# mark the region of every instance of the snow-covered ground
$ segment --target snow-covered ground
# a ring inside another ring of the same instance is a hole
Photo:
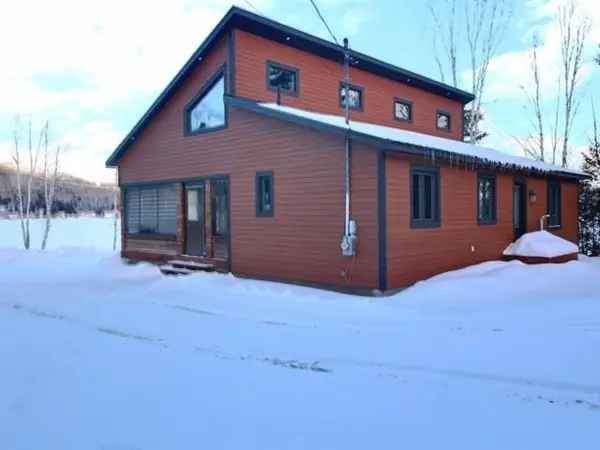
[[[54,249],[66,247],[92,248],[109,251],[113,249],[114,218],[79,217],[77,218],[58,218],[53,220],[48,242],[48,249]],[[22,248],[20,222],[15,219],[0,219],[0,248]],[[44,219],[31,219],[32,248],[39,249],[43,235]],[[118,232],[117,249],[120,245],[120,232]]]
[[[596,448],[600,434],[600,260],[589,258],[561,265],[528,266],[518,262],[492,262],[435,277],[388,299],[370,299],[280,284],[237,279],[231,275],[201,274],[182,278],[164,277],[151,265],[126,266],[111,252],[73,248],[40,253],[0,248],[0,404],[0,450],[48,449],[286,449],[389,448],[507,450]]]

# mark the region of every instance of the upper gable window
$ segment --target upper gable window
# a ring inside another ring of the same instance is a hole
[[[395,99],[394,104],[394,116],[396,120],[408,122],[412,121],[412,102],[405,100],[399,99]]]
[[[214,80],[211,80],[208,84],[186,109],[186,130],[188,134],[196,134],[222,128],[226,125],[225,115],[224,92],[224,73],[219,73]]]
[[[279,90],[283,93],[294,95],[297,95],[298,89],[298,70],[296,69],[272,62],[267,62],[267,87],[271,90]]]
[[[436,124],[437,128],[441,130],[450,131],[451,127],[451,117],[449,113],[441,111],[437,111],[436,120]]]
[[[339,97],[340,95],[340,105],[345,108],[346,104],[346,98],[348,101],[348,105],[350,109],[363,110],[363,89],[357,86],[350,85],[348,89],[348,95],[346,95],[346,90],[345,85],[342,81],[340,84]]]

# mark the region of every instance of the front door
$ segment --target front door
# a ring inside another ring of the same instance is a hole
[[[526,202],[526,188],[524,183],[520,182],[515,182],[513,186],[513,219],[514,239],[516,240],[526,233],[527,225]]]
[[[203,184],[199,185],[186,186],[186,221],[187,225],[186,242],[186,254],[193,256],[205,256],[206,252],[205,219],[205,189]]]

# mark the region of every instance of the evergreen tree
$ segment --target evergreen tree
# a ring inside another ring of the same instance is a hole
[[[580,198],[580,231],[581,235],[580,244],[582,253],[592,256],[600,255],[600,138],[597,121],[594,113],[594,134],[588,150],[583,153],[583,171],[591,177],[583,182]]]

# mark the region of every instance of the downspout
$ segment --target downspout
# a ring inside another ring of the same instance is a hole
[[[345,120],[346,126],[344,156],[344,178],[345,210],[344,233],[341,242],[342,256],[355,256],[357,248],[356,224],[351,218],[351,160],[350,121],[349,92],[350,82],[350,70],[349,72],[350,57],[348,39],[344,37],[344,86]]]

